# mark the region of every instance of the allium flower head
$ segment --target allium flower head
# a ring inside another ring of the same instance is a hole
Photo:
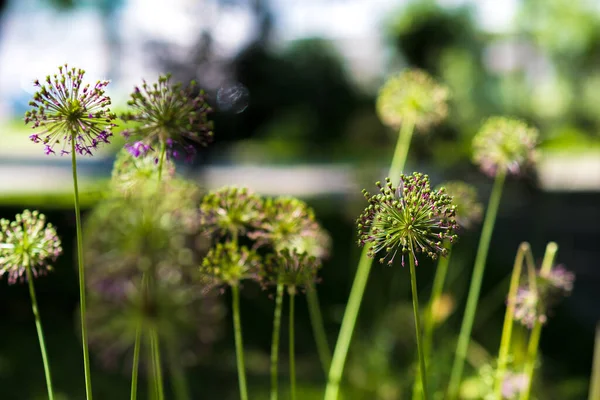
[[[538,131],[519,120],[500,117],[490,117],[483,125],[473,140],[473,160],[481,169],[485,173],[490,176],[495,176],[500,169],[512,174],[518,174],[529,164],[533,163],[535,156],[535,147],[538,141]]]
[[[511,400],[519,398],[520,394],[528,387],[528,383],[529,379],[525,373],[506,372],[502,385],[502,394],[503,398]]]
[[[450,93],[447,88],[439,84],[425,72],[421,70],[413,69],[403,72],[389,79],[380,90],[376,106],[379,117],[384,124],[395,129],[407,121],[414,123],[419,130],[426,130],[442,121],[448,113],[447,101]]]
[[[261,260],[258,254],[244,246],[239,246],[232,242],[227,242],[223,243],[218,243],[208,252],[201,265],[200,270],[206,279],[206,283],[209,287],[222,285],[235,286],[239,285],[240,281],[247,279],[258,279],[261,266]]]
[[[46,222],[45,216],[37,211],[26,210],[21,214],[16,215],[15,221],[9,221],[5,219],[0,219],[0,276],[7,275],[9,284],[13,284],[20,280],[25,280],[26,268],[30,267],[34,278],[52,269],[50,262],[54,262],[62,252],[61,242],[53,225]]]
[[[145,80],[140,88],[136,86],[127,104],[135,111],[125,113],[121,118],[125,121],[134,121],[140,123],[135,128],[124,130],[123,135],[131,141],[125,147],[134,155],[140,155],[150,150],[158,150],[165,145],[169,157],[179,158],[182,150],[189,161],[195,154],[195,145],[206,146],[213,138],[212,124],[208,119],[208,114],[212,111],[206,101],[206,97],[203,91],[195,95],[196,90],[196,84],[193,80],[188,88],[184,89],[180,83],[171,84],[171,75],[159,76],[158,83],[148,84]]]
[[[389,257],[388,264],[391,265],[398,251],[402,252],[402,263],[404,267],[404,254],[408,252],[418,266],[417,253],[423,253],[434,260],[440,255],[444,256],[448,253],[443,244],[444,240],[454,241],[457,237],[454,233],[457,227],[455,216],[455,207],[452,203],[451,197],[446,194],[443,188],[438,190],[431,190],[428,176],[418,173],[411,175],[402,175],[399,188],[394,186],[388,177],[384,186],[377,182],[380,192],[373,196],[363,189],[363,193],[369,204],[357,221],[359,238],[358,245],[372,244],[367,255],[371,257],[383,249],[387,255],[379,260],[382,264]]]
[[[452,181],[441,184],[438,188],[445,188],[446,193],[452,198],[452,202],[456,205],[456,220],[459,226],[468,229],[481,220],[483,212],[483,205],[478,201],[476,188],[462,181]]]
[[[279,197],[266,199],[264,207],[264,219],[254,232],[249,233],[250,237],[257,241],[258,246],[270,245],[274,250],[278,251],[286,249],[301,253],[305,252],[320,259],[326,258],[329,252],[330,244],[330,237],[320,226],[315,219],[314,211],[304,202],[292,197]]]
[[[159,166],[156,160],[156,153],[150,153],[137,157],[133,155],[126,149],[121,149],[116,158],[113,168],[111,182],[112,189],[124,194],[134,194],[144,189],[149,185],[158,185]],[[166,179],[175,177],[175,165],[169,160],[164,160],[163,166],[162,177]]]
[[[573,290],[573,286],[575,279],[575,274],[568,270],[562,265],[557,265],[551,269],[547,274],[542,271],[539,272],[539,276],[543,287],[547,287],[551,291],[558,291],[563,292],[564,295],[568,295]]]
[[[285,285],[290,293],[295,294],[297,289],[304,289],[316,282],[318,270],[322,264],[319,259],[304,252],[300,253],[289,249],[285,249],[268,255],[265,261],[265,265],[261,273],[260,281],[264,286],[281,284]]]
[[[55,147],[60,147],[60,155],[69,154],[74,141],[75,152],[81,155],[91,155],[101,143],[109,143],[109,139],[112,135],[111,129],[116,126],[113,122],[117,117],[110,110],[111,99],[104,93],[109,81],[98,81],[93,87],[88,84],[83,87],[83,78],[85,71],[81,69],[70,68],[66,65],[59,67],[59,73],[45,78],[45,84],[37,80],[33,84],[39,88],[29,105],[34,108],[25,114],[25,124],[32,123],[32,129],[43,129],[38,133],[29,136],[33,142],[45,144],[45,154],[55,154]]]
[[[523,286],[518,289],[514,302],[515,311],[514,312],[514,319],[530,329],[532,328],[534,324],[538,321],[543,324],[547,321],[547,317],[544,312],[542,302],[541,304],[539,293],[532,290],[528,286]]]
[[[225,187],[211,192],[205,195],[200,205],[201,224],[211,232],[214,232],[222,236],[228,235],[232,237],[239,235],[244,235],[249,229],[253,229],[262,223],[264,216],[262,199],[247,188],[229,187]]]

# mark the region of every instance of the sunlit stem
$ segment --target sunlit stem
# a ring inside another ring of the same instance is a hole
[[[282,283],[278,283],[276,291],[275,307],[271,349],[271,364],[270,368],[271,378],[271,387],[270,400],[277,400],[278,396],[278,364],[279,346],[280,332],[284,286]]]
[[[231,286],[234,331],[236,354],[238,376],[240,395],[241,400],[248,400],[246,381],[245,365],[244,360],[244,355],[240,314],[239,288],[236,284]]]
[[[306,295],[313,334],[317,346],[317,350],[322,367],[326,375],[329,370],[331,362],[331,354],[323,321],[317,290],[313,283],[307,290]]]
[[[290,288],[289,292],[289,353],[290,375],[290,400],[296,400],[296,376],[295,353],[295,333],[294,329],[295,309],[295,294],[296,296],[295,288]]]
[[[600,323],[598,323],[596,327],[595,342],[595,347],[594,351],[592,371],[590,383],[590,387],[588,400],[600,400]]]
[[[134,344],[134,348],[132,370],[131,389],[130,400],[136,400],[137,398],[138,375],[139,367],[140,351],[141,343],[141,339],[142,331],[141,326],[138,322],[138,326],[136,328],[136,335]]]
[[[411,288],[415,328],[415,332],[419,361],[419,372],[423,394],[423,399],[426,400],[429,398],[428,393],[427,380],[427,376],[424,351],[423,351],[419,304],[418,297],[414,256],[411,252],[408,257],[410,261]]]

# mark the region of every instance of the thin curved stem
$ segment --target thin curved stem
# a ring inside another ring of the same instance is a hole
[[[72,168],[74,191],[74,203],[76,218],[77,246],[78,270],[79,279],[81,332],[83,353],[84,368],[86,395],[86,400],[92,400],[92,387],[90,365],[88,345],[86,310],[86,299],[85,276],[83,256],[83,243],[81,222],[77,170],[75,142],[74,138],[71,142]]]
[[[48,395],[49,400],[54,400],[51,376],[44,337],[41,322],[35,291],[34,289],[33,276],[30,266],[28,262],[24,267],[25,267],[28,283],[34,317],[43,363]]]
[[[448,389],[448,400],[454,400],[458,395],[465,361],[478,302],[489,248],[500,203],[504,183],[507,171],[501,170],[497,174],[494,183],[484,221],[481,235],[479,243],[464,315],[459,336]]]
[[[231,286],[232,294],[232,300],[233,318],[236,354],[238,376],[240,395],[241,400],[248,400],[245,369],[243,344],[242,337],[242,332],[240,316],[239,287],[236,284]]]
[[[435,275],[431,294],[424,323],[423,334],[423,350],[426,362],[429,363],[431,352],[433,345],[433,335],[435,324],[434,308],[441,298],[448,270],[448,267],[451,255],[452,247],[452,243],[446,243],[446,248],[448,251],[447,257],[440,257],[438,261]],[[420,380],[420,371],[419,371],[413,385],[413,400],[421,399],[422,395],[422,388]]]
[[[152,352],[152,357],[154,365],[154,378],[157,392],[158,396],[158,400],[164,400],[164,390],[163,379],[162,366],[160,352],[160,346],[159,337],[156,328],[152,327],[150,330],[150,336]]]
[[[515,260],[513,268],[507,300],[507,304],[504,321],[498,358],[498,363],[495,387],[495,394],[498,399],[502,399],[502,389],[505,372],[509,354],[512,332],[514,322],[515,300],[520,283],[522,268],[526,253],[531,252],[529,244],[524,241],[519,247]]]
[[[270,400],[277,400],[278,396],[278,364],[279,346],[280,332],[282,309],[284,286],[281,282],[277,286],[276,293],[274,317],[271,350],[271,366],[270,370],[271,376],[271,385]]]
[[[296,383],[295,360],[295,347],[294,326],[295,312],[294,308],[295,298],[295,290],[290,290],[289,293],[289,352],[290,374],[290,400],[296,400]]]
[[[526,387],[521,393],[520,400],[529,400],[531,392],[532,383],[534,374],[542,328],[542,323],[538,317],[531,332],[529,340],[524,371],[526,378]],[[542,276],[546,275],[551,271],[558,248],[557,243],[551,242],[547,245],[540,273]]]
[[[165,143],[161,143],[161,150],[159,158],[158,173],[158,180],[160,184],[162,178],[162,174],[166,152],[166,147]]]
[[[133,362],[132,369],[131,391],[130,398],[132,400],[136,400],[137,398],[138,375],[139,369],[139,363],[141,342],[141,338],[142,332],[139,322],[136,331],[136,336],[134,344]]]
[[[328,381],[325,394],[325,400],[337,400],[339,393],[339,389],[345,363],[364,293],[372,264],[372,260],[368,256],[370,245],[365,244],[360,257],[356,273],[344,314],[337,341],[335,347],[328,376]],[[414,129],[414,123],[408,120],[402,127],[398,139],[388,175],[393,182],[398,182],[405,164],[410,144]]]
[[[409,254],[410,265],[411,285],[413,309],[415,325],[415,330],[418,353],[419,361],[419,373],[421,380],[421,385],[423,392],[423,399],[427,400],[428,398],[427,376],[425,362],[425,357],[422,343],[419,305],[417,287],[414,255]]]
[[[331,354],[323,321],[317,290],[314,284],[307,289],[306,295],[309,312],[314,338],[317,346],[317,350],[321,364],[325,374],[328,372],[331,364]]]

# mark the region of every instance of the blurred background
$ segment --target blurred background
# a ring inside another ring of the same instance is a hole
[[[551,239],[559,244],[558,260],[578,275],[573,294],[555,311],[541,337],[543,363],[537,384],[540,399],[585,399],[589,382],[595,324],[600,317],[600,2],[593,0],[168,0],[0,0],[0,217],[11,218],[25,207],[40,209],[57,227],[66,248],[53,273],[36,282],[56,388],[62,399],[84,399],[81,353],[77,325],[78,291],[72,250],[75,235],[70,159],[43,155],[43,149],[31,143],[22,117],[34,92],[33,80],[53,73],[64,63],[86,69],[86,80],[109,79],[114,112],[123,111],[133,86],[167,71],[183,83],[195,78],[206,91],[215,110],[215,143],[201,153],[194,165],[179,165],[179,171],[207,190],[229,184],[245,185],[264,195],[289,194],[307,200],[333,238],[333,255],[322,268],[319,290],[330,346],[334,345],[360,251],[355,245],[355,220],[365,204],[359,190],[384,177],[397,136],[378,121],[374,105],[377,91],[387,76],[408,67],[421,67],[450,87],[452,95],[449,118],[431,132],[414,136],[406,169],[429,173],[433,185],[456,178],[476,185],[485,204],[493,183],[470,163],[470,143],[485,117],[498,114],[519,117],[539,128],[542,140],[538,169],[524,177],[507,181],[495,230],[473,335],[478,346],[465,371],[477,382],[478,370],[497,355],[509,275],[519,242],[529,241],[538,260]],[[397,266],[374,266],[345,372],[347,399],[408,399],[414,374],[414,338],[412,333],[408,273]],[[45,385],[27,289],[0,282],[0,399],[44,399]],[[273,301],[250,283],[243,290],[242,315],[252,398],[266,399]],[[440,377],[447,375],[461,318],[479,233],[477,229],[464,234],[454,251],[448,285],[448,314],[436,335]],[[227,315],[222,335],[186,372],[196,399],[236,399],[237,391],[232,329]],[[298,379],[305,399],[320,398],[325,379],[319,364],[306,309],[301,303],[297,322]],[[95,205],[110,176],[114,156],[124,141],[118,138],[92,158],[80,158],[80,176],[86,210]],[[94,383],[97,399],[126,399],[129,392],[129,365],[109,366],[93,358]],[[427,299],[435,264],[423,263],[419,266],[420,296]],[[390,291],[390,280],[399,278],[401,290]]]

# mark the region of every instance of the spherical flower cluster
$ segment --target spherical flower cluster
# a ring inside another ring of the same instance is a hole
[[[141,88],[135,87],[128,104],[134,111],[126,113],[120,117],[125,121],[133,121],[140,124],[136,127],[126,130],[122,133],[130,142],[125,146],[131,154],[137,156],[142,155],[151,150],[159,150],[162,146],[167,150],[167,156],[177,158],[181,155],[180,148],[185,154],[187,160],[191,160],[196,152],[195,145],[206,146],[213,138],[212,124],[208,119],[208,114],[212,111],[206,101],[206,97],[203,91],[194,94],[197,89],[195,82],[191,82],[190,86],[183,90],[181,83],[170,84],[171,75],[159,76],[158,82],[151,85],[144,81]]]
[[[531,329],[537,321],[543,324],[547,321],[547,316],[542,310],[542,306],[539,294],[535,291],[530,289],[529,287],[524,286],[519,288],[514,299],[514,320],[518,321],[523,325]]]
[[[159,183],[159,166],[156,160],[156,156],[149,154],[137,157],[125,149],[121,149],[117,156],[112,170],[111,187],[112,189],[125,195],[139,193],[139,191],[146,189],[148,185],[156,187]],[[173,178],[175,175],[175,165],[169,160],[164,160],[163,169],[161,176],[164,178]]]
[[[316,282],[318,270],[322,264],[319,259],[304,252],[299,253],[293,250],[283,249],[267,256],[265,260],[265,265],[261,272],[260,281],[265,286],[270,285],[283,284],[288,290],[289,294],[295,294],[298,289],[305,289]]]
[[[564,295],[569,295],[572,291],[575,278],[575,274],[568,270],[562,265],[557,265],[551,269],[548,273],[544,273],[544,271],[540,271],[539,274],[540,279],[543,283],[542,284],[550,290],[563,292]]]
[[[231,242],[218,243],[211,249],[203,260],[200,269],[205,278],[205,282],[208,287],[212,287],[224,285],[233,286],[237,286],[242,280],[249,279],[258,279],[261,266],[261,260],[258,254],[244,246],[239,246],[235,243]]]
[[[364,189],[363,193],[369,204],[357,221],[359,238],[358,245],[372,244],[367,255],[374,257],[380,250],[385,250],[386,256],[380,259],[381,264],[389,257],[388,264],[391,265],[398,251],[402,252],[402,263],[404,267],[404,254],[410,254],[418,266],[417,253],[423,253],[435,260],[439,255],[445,256],[447,251],[443,243],[446,239],[452,242],[458,237],[454,234],[457,227],[455,216],[455,207],[450,196],[445,193],[444,189],[431,190],[428,176],[418,173],[411,175],[401,175],[400,187],[395,187],[387,177],[385,186],[377,182],[380,193],[372,196]]]
[[[481,169],[485,173],[490,176],[495,176],[500,170],[512,174],[518,174],[529,164],[533,163],[535,156],[535,147],[538,141],[538,131],[519,120],[500,117],[490,117],[483,125],[473,140],[473,160]]]
[[[37,80],[33,83],[40,89],[34,95],[33,100],[28,104],[34,108],[25,114],[25,124],[32,123],[32,129],[44,129],[39,133],[29,135],[32,142],[44,144],[46,154],[55,154],[55,147],[61,147],[60,154],[70,154],[72,147],[79,155],[91,155],[101,143],[109,143],[109,139],[112,135],[111,129],[116,126],[113,122],[117,117],[110,110],[111,99],[104,93],[109,81],[99,81],[92,87],[88,84],[83,86],[82,82],[85,71],[81,69],[70,68],[66,65],[59,67],[59,74],[55,74],[52,78],[47,76],[44,84]]]
[[[7,275],[9,284],[13,284],[20,280],[25,280],[26,269],[30,267],[34,278],[52,269],[48,262],[54,262],[62,252],[61,242],[53,225],[46,222],[45,216],[37,211],[26,210],[21,214],[16,215],[15,221],[9,221],[5,219],[0,219],[0,276]]]
[[[389,79],[380,90],[376,106],[381,121],[386,125],[396,129],[401,125],[408,122],[414,124],[419,130],[426,130],[442,121],[448,113],[447,101],[450,93],[447,88],[439,84],[425,72],[421,70],[414,69],[405,71]]]
[[[483,205],[477,200],[477,192],[475,187],[462,181],[449,181],[451,182],[446,182],[439,186],[438,189],[445,188],[446,193],[452,198],[452,202],[456,205],[456,220],[459,226],[466,229],[470,228],[481,220],[483,212]]]
[[[264,207],[264,217],[260,224],[254,232],[249,233],[249,237],[255,240],[258,246],[270,245],[276,251],[288,249],[298,253],[304,252],[319,259],[326,258],[329,252],[330,244],[330,237],[319,225],[315,218],[313,210],[304,202],[291,197],[279,197],[272,199],[266,199]]]
[[[528,386],[529,379],[526,374],[509,371],[505,373],[505,376],[502,385],[502,395],[503,399],[512,400],[519,398],[520,395]]]
[[[264,218],[263,203],[261,198],[246,188],[230,187],[226,187],[210,192],[204,196],[200,206],[200,218],[202,226],[211,233],[215,233],[222,236],[228,236],[233,237],[246,234],[249,229],[253,229],[260,226]]]

